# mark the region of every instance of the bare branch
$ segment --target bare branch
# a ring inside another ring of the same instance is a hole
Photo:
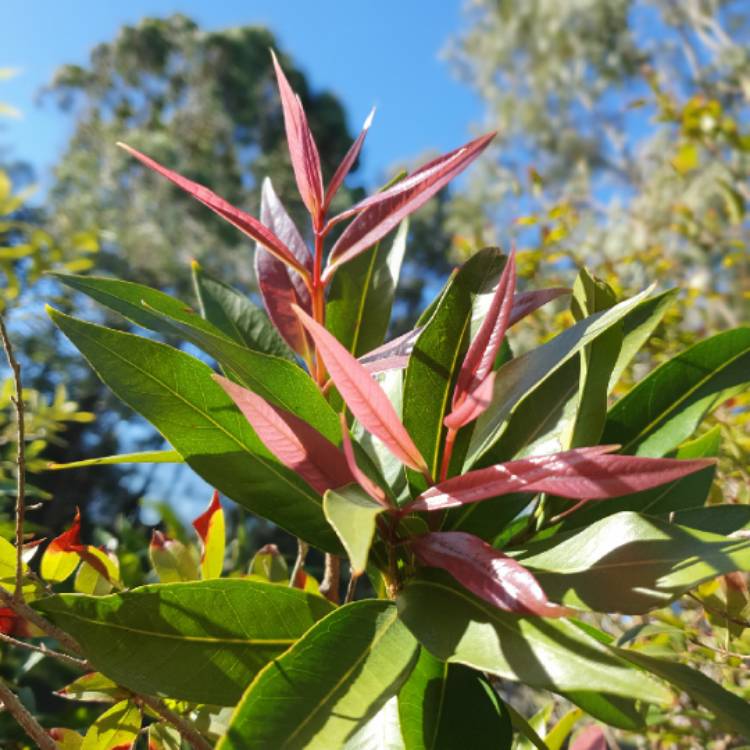
[[[58,745],[20,701],[20,700],[0,677],[0,698],[5,708],[22,728],[41,750],[58,750]]]
[[[337,604],[339,600],[340,566],[340,558],[328,552],[325,556],[325,568],[324,577],[320,587],[320,592],[330,601]]]
[[[305,563],[305,560],[309,550],[309,544],[298,537],[297,542],[298,549],[294,565],[290,577],[289,584],[290,588],[294,586],[297,578]]]
[[[50,649],[43,645],[39,646],[13,637],[4,633],[0,632],[0,640],[22,649],[33,651],[55,659],[70,666],[81,669],[90,669],[91,665],[87,661]]]

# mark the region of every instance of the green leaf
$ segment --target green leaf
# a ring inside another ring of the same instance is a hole
[[[616,403],[609,412],[602,442],[622,444],[624,452],[639,455],[659,457],[667,454],[692,435],[705,416],[730,397],[742,391],[750,381],[750,326],[722,332],[702,341],[660,366]]]
[[[532,745],[540,750],[548,750],[547,746],[537,732],[526,719],[509,704],[506,707],[509,713],[513,728],[520,735],[529,741]]]
[[[532,544],[519,559],[532,570],[549,599],[575,607],[602,612],[642,613],[654,607],[663,606],[677,596],[716,576],[750,567],[750,540],[734,539],[679,526],[629,512],[621,512],[601,520],[550,547],[547,541],[539,545],[548,548],[536,553]]]
[[[630,649],[615,649],[621,656],[639,667],[657,675],[688,695],[694,700],[710,710],[716,717],[719,725],[750,740],[750,708],[746,700],[722,687],[702,673],[685,665],[652,656]]]
[[[534,496],[528,494],[511,494],[477,503],[471,503],[448,511],[442,526],[442,530],[450,530],[463,531],[478,536],[486,541],[493,542],[502,532],[529,504]]]
[[[397,696],[392,696],[379,711],[347,740],[342,750],[407,750],[403,740],[399,719],[398,702]]]
[[[295,356],[279,334],[264,311],[256,305],[245,295],[207,274],[195,260],[192,264],[193,281],[202,316],[234,341],[252,350],[293,360]]]
[[[384,507],[372,499],[357,485],[350,485],[336,490],[328,490],[323,497],[323,508],[327,519],[336,532],[348,554],[354,575],[359,575],[364,572],[375,533],[378,514],[383,513]]]
[[[326,327],[353,354],[358,357],[382,345],[390,323],[393,300],[403,258],[405,253],[408,230],[408,219],[400,224],[391,242],[382,241],[338,269],[330,285],[326,306]]]
[[[738,530],[750,527],[750,505],[730,504],[725,504],[698,508],[693,508],[676,512],[672,520],[676,523],[687,527],[717,534],[728,535]]]
[[[409,678],[402,687],[398,697],[399,714],[406,750],[450,750],[461,747],[479,750],[504,750],[512,745],[512,728],[509,714],[492,687],[481,674],[461,665],[441,662],[424,649],[420,649],[419,658]]]
[[[403,403],[403,422],[426,461],[432,477],[437,477],[440,469],[441,447],[444,431],[443,420],[450,410],[452,390],[470,339],[471,322],[475,297],[480,294],[491,294],[504,267],[504,257],[497,248],[485,248],[467,261],[450,281],[433,314],[416,340],[405,375]],[[412,485],[419,490],[426,488],[425,479],[410,471]]]
[[[181,750],[182,746],[182,740],[178,731],[172,727],[164,723],[158,722],[150,725],[148,735],[148,750]]]
[[[100,673],[96,672],[86,673],[54,694],[71,700],[110,703],[114,703],[122,700],[127,697],[128,693],[116,683]]]
[[[212,369],[191,356],[158,342],[83,322],[51,309],[50,316],[83,354],[102,380],[122,400],[150,421],[184,458],[189,465],[211,485],[233,500],[326,551],[340,550],[337,538],[325,519],[319,496],[293,472],[281,464],[266,448],[223,390],[212,378]]]
[[[64,463],[51,463],[46,467],[50,470],[63,470],[90,467],[90,466],[145,463],[183,463],[183,457],[175,450],[163,450],[159,451],[148,451],[125,454],[120,454],[83,460]]]
[[[638,295],[609,309],[586,318],[560,334],[547,343],[512,360],[499,369],[496,376],[492,401],[489,407],[476,422],[464,464],[465,468],[473,467],[481,458],[481,466],[504,460],[502,456],[496,458],[493,448],[506,428],[518,405],[536,388],[585,347],[613,326],[617,326],[624,317],[639,306],[652,291],[648,288]]]
[[[428,571],[408,583],[398,600],[400,617],[424,647],[441,660],[459,663],[537,688],[560,692],[580,690],[597,691],[657,703],[669,702],[671,695],[660,683],[632,667],[607,647],[584,633],[567,621],[515,616],[492,607],[460,588],[439,571]]]
[[[292,588],[238,579],[217,579],[209,581],[150,585],[105,597],[65,594],[48,598],[33,605],[80,642],[86,656],[98,670],[118,683],[137,692],[161,695],[198,703],[234,705],[253,676],[271,660],[297,641],[316,621],[331,611],[332,607],[325,599]]]
[[[292,749],[329,750],[343,746],[398,690],[411,671],[417,652],[417,643],[398,618],[393,602],[369,600],[345,605],[322,620],[288,651],[265,668],[250,685],[237,708],[227,733],[217,746],[217,750]]]
[[[80,750],[124,750],[134,745],[140,731],[142,720],[141,710],[139,706],[126,700],[113,706],[96,719],[88,730]]]

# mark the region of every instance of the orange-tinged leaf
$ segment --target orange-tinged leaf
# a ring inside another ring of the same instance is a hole
[[[83,736],[71,729],[65,728],[53,728],[48,731],[50,736],[57,744],[59,750],[80,750],[84,740]]]
[[[193,525],[201,540],[202,544],[201,573],[204,580],[220,577],[223,570],[225,553],[226,538],[224,513],[219,498],[218,490],[214,490],[211,501],[207,509],[193,521]]]
[[[428,470],[424,459],[401,422],[388,398],[363,365],[341,345],[333,335],[299,308],[295,308],[298,315],[315,342],[317,355],[321,357],[336,387],[354,416],[367,430],[384,443],[393,454],[407,466],[426,474]]]
[[[59,583],[69,578],[78,566],[80,559],[75,549],[80,546],[80,512],[77,508],[76,514],[70,528],[52,540],[43,553],[40,566],[40,573],[43,579],[51,583]]]

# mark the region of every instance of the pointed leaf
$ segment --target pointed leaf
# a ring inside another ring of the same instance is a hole
[[[324,598],[287,587],[238,579],[219,579],[199,582],[149,585],[104,597],[65,594],[48,598],[34,605],[78,640],[86,656],[99,671],[130,690],[200,703],[234,705],[253,676],[273,658],[287,649],[333,607]]]
[[[473,535],[456,531],[450,532],[433,532],[412,540],[410,545],[419,561],[424,565],[441,568],[447,571],[468,590],[498,608],[519,614],[549,617],[558,617],[570,614],[567,609],[550,603],[533,574],[523,566]]]
[[[149,451],[100,457],[64,463],[49,463],[46,468],[50,470],[62,470],[91,467],[91,466],[148,463],[170,463],[177,464],[185,462],[182,457],[176,450],[163,450],[159,451]]]
[[[57,696],[71,700],[105,703],[115,703],[126,698],[128,693],[116,683],[98,672],[91,672],[78,678],[55,693]]]
[[[134,746],[141,728],[142,718],[141,707],[127,699],[114,705],[99,717],[88,730],[81,746],[81,750],[130,750]]]
[[[322,359],[333,381],[352,413],[364,427],[387,446],[391,452],[405,464],[420,472],[426,470],[425,462],[406,429],[401,423],[390,402],[379,386],[367,371],[328,331],[298,308],[296,312],[315,342],[317,353]]]
[[[80,562],[80,558],[75,549],[81,547],[80,534],[80,511],[76,508],[76,515],[69,529],[68,529],[52,540],[45,550],[41,559],[40,568],[40,573],[43,579],[50,583],[58,583],[66,580],[75,570]]]
[[[398,604],[401,619],[423,645],[438,659],[458,663],[536,688],[557,691],[579,690],[596,691],[657,703],[668,703],[672,694],[658,682],[564,619],[548,619],[516,616],[498,609],[453,584],[439,570],[421,574],[409,582],[399,597]]]
[[[224,512],[220,503],[218,491],[214,490],[211,501],[206,511],[195,519],[192,524],[201,539],[202,547],[202,553],[200,565],[203,580],[221,577],[224,564],[226,538]]]
[[[249,568],[249,574],[259,576],[272,583],[289,583],[289,570],[286,561],[275,544],[266,544],[258,550],[251,561]],[[306,590],[304,586],[297,587]]]
[[[283,111],[286,134],[291,161],[300,195],[312,217],[317,217],[323,206],[323,185],[319,154],[299,97],[293,92],[273,52],[272,58],[277,80]]]
[[[198,300],[201,316],[234,341],[256,351],[290,359],[295,359],[293,354],[265,313],[244,294],[208,274],[197,262],[192,261],[192,273],[193,283]],[[256,249],[256,253],[260,251],[269,255],[265,250]],[[281,263],[271,255],[275,263]]]
[[[384,507],[370,498],[362,489],[355,485],[349,485],[336,491],[328,490],[323,499],[323,508],[329,522],[336,531],[344,546],[351,562],[353,575],[360,575],[365,571],[371,545],[375,534],[377,517],[384,511]]]
[[[309,359],[309,341],[303,327],[292,310],[292,304],[296,304],[307,312],[311,312],[311,302],[310,293],[302,277],[258,245],[255,257],[255,268],[259,289],[270,318],[281,335],[291,348],[305,359]],[[263,183],[261,199],[261,219],[288,244],[299,261],[312,273],[312,258],[305,243],[275,192],[270,180],[266,178]]]
[[[280,260],[296,270],[304,276],[306,271],[289,248],[269,229],[256,219],[245,212],[233,206],[207,188],[176,173],[160,165],[156,161],[125,144],[117,144],[149,168],[163,176],[195,198],[223,218],[242,232],[263,245]]]
[[[711,465],[711,460],[652,459],[610,454],[617,446],[599,446],[592,448],[581,448],[546,456],[531,457],[472,471],[445,481],[427,490],[408,506],[410,510],[440,510],[515,492],[546,492],[573,499],[601,500],[642,490],[670,482]]]
[[[352,441],[346,419],[345,413],[341,413],[340,417],[342,432],[343,451],[349,470],[357,483],[366,493],[370,498],[374,500],[383,507],[388,507],[390,504],[383,489],[366,475],[358,466]]]
[[[518,292],[514,295],[513,306],[508,323],[509,328],[530,314],[551,301],[560,297],[571,293],[571,290],[567,288],[557,287],[538,290],[532,290],[524,292]]]
[[[404,369],[407,365],[415,343],[423,328],[419,327],[408,332],[359,357],[358,361],[372,374],[392,369]]]
[[[328,210],[333,199],[357,160],[374,117],[375,111],[374,107],[368,115],[357,138],[353,143],[337,168],[326,189],[325,196],[324,213]]]
[[[266,448],[247,422],[239,417],[232,401],[212,378],[212,368],[186,354],[154,341],[97,326],[51,311],[50,316],[87,358],[103,381],[123,400],[152,422],[197,473],[226,496],[324,550],[335,551],[340,550],[339,541],[325,519],[318,496],[296,475],[280,463]],[[331,412],[334,430],[340,430],[335,413]]]
[[[328,750],[344,746],[346,740],[375,715],[409,675],[417,655],[417,643],[398,618],[393,602],[370,600],[348,604],[338,609],[315,626],[284,654],[270,663],[249,686],[234,714],[228,731],[217,746],[217,750],[249,750],[273,748],[306,748],[310,750]]]
[[[354,213],[358,214],[340,236],[331,251],[323,279],[327,282],[338,267],[373,245],[397,226],[400,221],[419,208],[462,171],[488,146],[495,134],[491,133],[474,140],[462,147],[428,163],[411,175],[387,190],[370,197],[353,208],[335,218],[334,223]]]
[[[354,480],[348,469],[344,455],[337,447],[308,424],[290,413],[268,403],[259,396],[215,374],[214,378],[237,405],[268,449],[286,466],[293,470],[321,495],[328,489],[344,486]]]

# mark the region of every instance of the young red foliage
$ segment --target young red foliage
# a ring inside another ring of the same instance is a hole
[[[342,441],[344,453],[349,469],[357,482],[372,498],[385,507],[389,507],[384,490],[374,482],[361,470],[357,464],[352,441],[350,436],[345,414],[341,413],[340,418],[342,433]]]
[[[209,505],[206,510],[192,521],[192,525],[204,544],[207,539],[212,518],[215,513],[222,510],[218,491],[214,489]]]

